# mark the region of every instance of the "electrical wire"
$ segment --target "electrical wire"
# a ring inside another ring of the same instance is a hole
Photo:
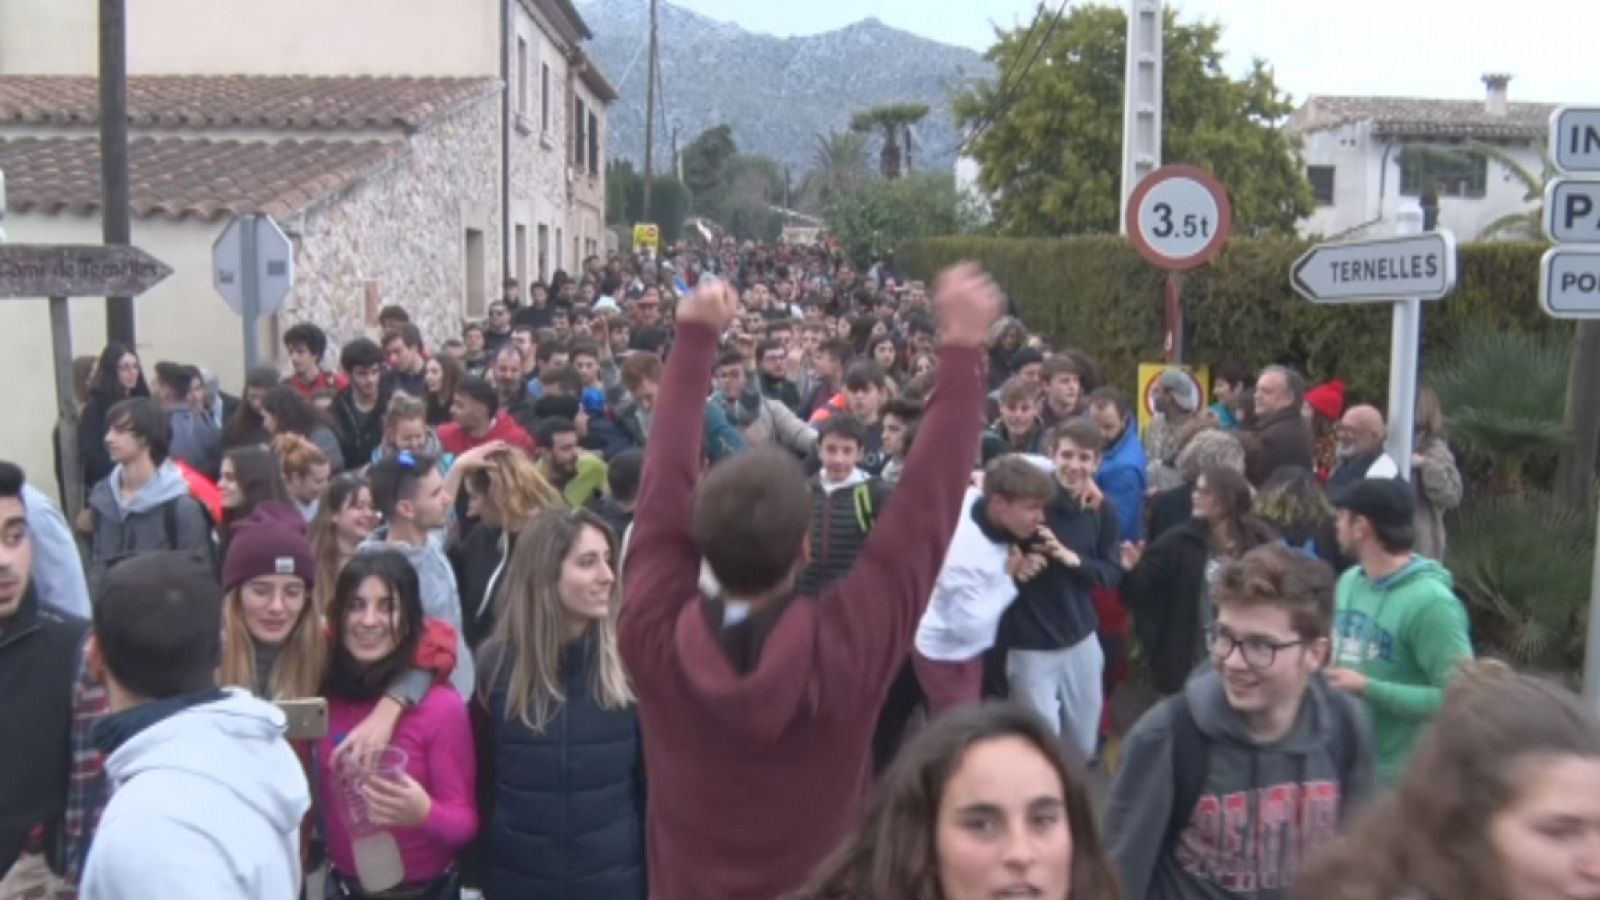
[[[1016,100],[1015,94],[1023,83],[1062,20],[1071,0],[1062,0],[1040,40],[1014,80],[1008,86],[1003,76],[989,116],[968,131],[967,135],[958,139],[952,151],[958,153],[965,150],[970,142],[1006,115]],[[1034,22],[1020,44],[1017,56],[1013,63],[1021,59],[1027,48],[1028,39],[1044,15],[1046,7],[1042,1],[1038,8]]]

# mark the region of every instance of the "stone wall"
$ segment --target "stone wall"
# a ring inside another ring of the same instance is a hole
[[[494,90],[409,137],[407,148],[381,170],[285,226],[296,241],[296,285],[279,317],[282,326],[309,319],[327,330],[331,348],[360,335],[376,336],[375,305],[368,302],[375,285],[377,304],[397,304],[408,310],[430,347],[458,334],[467,317],[467,229],[480,235],[481,281],[487,302],[498,296],[501,277],[500,155],[499,150],[500,95]]]

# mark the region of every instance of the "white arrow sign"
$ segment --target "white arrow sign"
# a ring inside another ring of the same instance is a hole
[[[1317,245],[1299,258],[1291,269],[1291,287],[1304,297],[1318,303],[1350,303],[1391,301],[1403,299],[1440,299],[1452,290],[1456,280],[1456,244],[1452,232],[1441,230],[1423,234],[1366,241]]]
[[[1539,294],[1541,306],[1547,314],[1559,318],[1600,318],[1600,247],[1581,247],[1557,246],[1548,250],[1542,259]]]
[[[1551,114],[1550,138],[1549,145],[1556,167],[1564,171],[1600,172],[1600,107],[1560,107]]]
[[[1600,243],[1600,179],[1559,177],[1551,180],[1545,189],[1544,218],[1545,233],[1553,242]]]

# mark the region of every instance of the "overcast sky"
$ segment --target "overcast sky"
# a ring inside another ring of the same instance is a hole
[[[1600,50],[1600,0],[1519,0],[1515,3],[1465,3],[1460,0],[1200,0],[1172,0],[1184,19],[1203,17],[1224,24],[1223,46],[1234,74],[1247,70],[1250,57],[1260,55],[1274,65],[1281,85],[1299,100],[1310,94],[1376,94],[1442,97],[1474,97],[1482,95],[1481,75],[1494,70],[1512,73],[1511,99],[1600,104],[1600,77],[1595,71],[1596,50]],[[1007,27],[1029,24],[1036,8],[1033,0],[809,0],[802,2],[756,2],[752,0],[667,0],[715,18],[733,21],[751,30],[783,35],[809,34],[841,27],[871,15],[893,26],[946,42],[985,50],[992,41],[991,22]]]

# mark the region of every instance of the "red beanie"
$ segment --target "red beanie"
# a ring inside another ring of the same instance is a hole
[[[304,521],[296,510],[281,503],[269,502],[261,505],[247,517],[234,525],[222,571],[222,586],[224,591],[230,591],[255,578],[271,575],[292,575],[303,579],[308,590],[313,586],[315,569],[314,557],[306,537]]]
[[[1345,386],[1341,380],[1335,379],[1307,390],[1305,400],[1317,414],[1331,421],[1338,421],[1344,412],[1345,400]]]

